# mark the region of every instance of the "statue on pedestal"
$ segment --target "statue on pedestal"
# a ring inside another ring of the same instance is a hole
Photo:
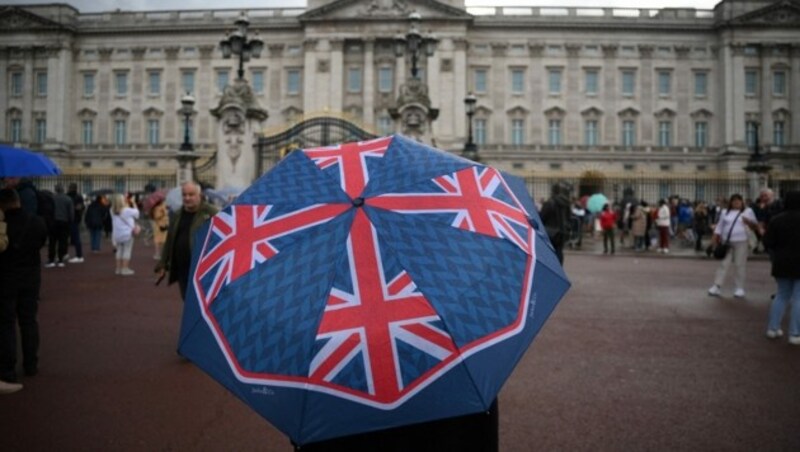
[[[403,134],[417,139],[421,141],[430,141],[431,124],[438,116],[438,109],[431,108],[431,102],[428,93],[427,85],[418,79],[411,77],[401,86],[400,93],[396,102],[396,107],[388,110],[393,119],[400,121],[400,130]]]

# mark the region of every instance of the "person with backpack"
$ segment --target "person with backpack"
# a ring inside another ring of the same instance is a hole
[[[74,209],[72,201],[65,193],[62,185],[58,184],[55,187],[53,223],[48,242],[48,262],[44,268],[65,267],[65,259],[68,249],[68,241],[70,224],[73,220],[74,216]]]
[[[90,234],[90,245],[92,253],[96,253],[100,252],[103,231],[106,223],[106,220],[110,218],[110,211],[107,198],[103,195],[97,195],[87,208],[84,222]]]

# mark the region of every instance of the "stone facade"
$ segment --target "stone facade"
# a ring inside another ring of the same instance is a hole
[[[423,57],[420,65],[432,106],[440,111],[430,135],[437,146],[460,153],[468,133],[463,99],[469,91],[476,94],[475,134],[483,161],[522,174],[580,174],[591,170],[607,174],[656,173],[691,175],[703,172],[741,176],[749,154],[747,142],[752,124],[760,124],[760,141],[776,173],[800,178],[800,10],[799,1],[722,0],[713,10],[677,9],[549,8],[465,8],[462,0],[309,0],[307,9],[250,9],[251,31],[259,32],[266,45],[261,58],[245,63],[245,73],[269,119],[264,123],[265,131],[278,130],[305,116],[328,112],[349,118],[381,134],[395,132],[390,112],[410,71],[407,58],[394,55],[394,37],[407,31],[410,11],[422,14],[422,30],[436,34],[439,44],[432,57]],[[198,153],[207,158],[216,151],[219,128],[211,111],[219,103],[225,83],[235,79],[237,60],[223,59],[218,43],[240,12],[230,10],[80,12],[65,4],[0,6],[0,140],[46,150],[66,169],[146,171],[174,170],[183,132],[180,98],[187,89],[197,98],[192,138]]]

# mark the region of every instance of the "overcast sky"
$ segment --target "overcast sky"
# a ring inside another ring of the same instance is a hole
[[[231,8],[297,7],[305,7],[306,0],[229,0],[225,1],[213,0],[39,0],[0,0],[0,4],[68,3],[82,12],[108,11],[117,9],[128,10],[200,9]],[[700,9],[712,9],[719,0],[641,0],[634,2],[627,0],[466,0],[467,6],[545,6],[626,7],[649,8],[678,7],[692,7]]]

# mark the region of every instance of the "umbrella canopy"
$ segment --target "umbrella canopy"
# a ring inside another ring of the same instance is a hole
[[[162,189],[153,192],[145,196],[144,200],[142,202],[142,208],[145,213],[149,214],[152,209],[159,203],[165,200],[167,195],[167,189]]]
[[[183,314],[179,352],[190,359],[299,444],[487,410],[511,372],[570,284],[553,252],[523,181],[495,170],[399,136],[291,153],[213,218],[195,236],[190,283]]]
[[[43,154],[34,152],[26,149],[16,148],[4,145],[0,145],[0,177],[15,177],[36,176],[59,175],[61,171],[56,164]]]
[[[598,193],[593,195],[588,199],[586,207],[590,212],[595,213],[600,212],[604,205],[608,204],[608,199],[602,194]]]

